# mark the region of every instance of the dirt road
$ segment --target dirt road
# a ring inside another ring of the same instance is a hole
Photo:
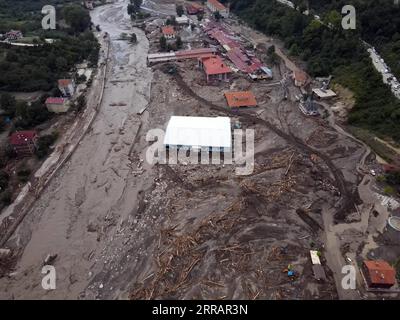
[[[143,185],[131,186],[127,191],[127,185],[131,183],[130,177],[132,162],[130,158],[131,147],[141,125],[141,119],[136,113],[148,104],[152,72],[146,65],[148,42],[142,30],[135,29],[138,39],[137,46],[118,40],[119,34],[132,32],[129,18],[126,13],[126,1],[120,1],[114,4],[96,8],[91,14],[94,25],[100,24],[102,31],[109,32],[111,39],[111,59],[104,97],[98,116],[88,134],[82,141],[72,158],[56,176],[9,242],[25,248],[15,273],[10,279],[0,279],[0,298],[78,298],[93,278],[100,279],[95,272],[103,269],[102,250],[106,248],[117,251],[120,245],[112,246],[115,233],[121,233],[121,226],[129,213],[136,208],[135,198]],[[58,254],[55,264],[57,275],[57,290],[47,292],[41,288],[41,269],[44,258],[49,254]]]

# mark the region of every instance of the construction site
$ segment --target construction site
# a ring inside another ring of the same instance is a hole
[[[362,261],[380,259],[393,261],[400,256],[400,233],[386,224],[391,213],[374,186],[374,179],[369,173],[369,167],[377,160],[367,145],[348,134],[328,107],[339,99],[329,86],[332,78],[313,80],[287,57],[282,44],[242,24],[232,15],[217,21],[207,5],[201,22],[192,14],[201,4],[186,11],[191,23],[174,27],[174,36],[182,38],[183,48],[169,51],[160,50],[160,39],[166,19],[175,13],[177,0],[144,1],[142,10],[152,13],[141,28],[132,27],[126,12],[127,1],[118,1],[91,10],[92,19],[111,37],[110,62],[103,100],[98,117],[72,157],[57,174],[5,245],[11,252],[0,276],[1,298],[124,299],[380,299],[398,299],[399,291],[370,292],[364,285],[361,269]],[[233,129],[254,130],[254,170],[249,175],[236,175],[237,164],[149,164],[145,159],[150,144],[147,135],[152,128],[166,130],[171,117],[229,117]],[[45,291],[40,287],[42,262],[49,254],[53,255],[58,278],[57,290]],[[351,264],[357,269],[357,288],[353,291],[342,288],[342,267]],[[138,37],[138,44],[126,44],[116,39],[120,33],[134,30]],[[279,61],[273,64],[267,54],[272,45]],[[185,7],[193,2],[179,1]]]

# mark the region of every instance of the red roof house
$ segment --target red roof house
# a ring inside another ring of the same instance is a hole
[[[162,32],[165,37],[165,38],[170,39],[171,39],[175,38],[176,34],[173,26],[163,26],[162,28]]]
[[[27,156],[33,154],[35,150],[36,146],[37,136],[37,132],[33,130],[29,131],[19,131],[15,132],[11,135],[9,139],[11,145],[18,156]]]
[[[58,97],[50,97],[46,99],[45,103],[47,108],[50,112],[59,113],[66,112],[68,111],[70,106],[67,99]]]
[[[396,270],[384,260],[368,261],[368,260],[363,262],[362,270],[369,287],[374,288],[389,288],[393,286],[396,282]]]
[[[227,81],[228,79],[228,75],[233,72],[232,71],[222,60],[219,56],[216,55],[211,57],[207,57],[199,59],[199,64],[200,66],[204,71],[206,75],[207,82],[214,81]]]

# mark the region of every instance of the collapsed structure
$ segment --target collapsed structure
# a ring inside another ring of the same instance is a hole
[[[198,59],[199,65],[199,67],[203,69],[205,73],[207,82],[218,81],[228,81],[228,77],[231,72],[232,74],[232,71],[223,61],[219,56],[215,55],[216,56],[207,57]]]
[[[29,156],[33,154],[35,152],[36,148],[37,138],[38,140],[37,132],[34,130],[29,130],[25,131],[18,131],[13,133],[9,138],[10,144],[14,151],[17,155],[19,157]]]

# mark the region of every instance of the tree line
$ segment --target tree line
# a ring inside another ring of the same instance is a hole
[[[351,110],[348,120],[349,124],[370,130],[383,137],[390,137],[400,143],[400,103],[393,95],[389,87],[382,83],[381,75],[374,69],[365,48],[360,40],[360,37],[376,45],[396,45],[395,39],[400,38],[397,33],[400,29],[398,23],[400,17],[398,7],[394,12],[393,4],[383,0],[347,1],[309,0],[310,7],[318,3],[315,7],[321,15],[322,23],[313,19],[312,14],[307,16],[278,3],[274,0],[231,0],[231,9],[253,27],[267,34],[276,36],[283,40],[286,47],[291,55],[297,56],[307,63],[307,71],[313,76],[324,76],[332,74],[335,81],[347,87],[355,93],[355,107]],[[355,30],[342,30],[341,25],[340,11],[341,5],[356,3],[358,18],[360,27]],[[373,11],[368,4],[380,14],[387,13],[387,17],[372,18]],[[384,23],[393,25],[384,27]]]

